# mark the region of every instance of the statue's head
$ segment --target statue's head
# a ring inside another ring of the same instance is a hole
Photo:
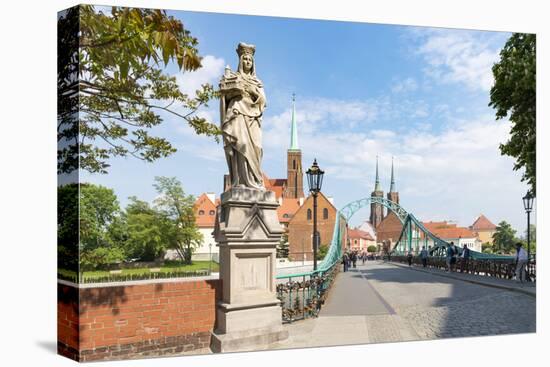
[[[241,42],[238,46],[236,51],[239,56],[239,62],[238,71],[242,73],[250,74],[251,75],[255,75],[254,59],[255,47],[254,45],[251,45]]]

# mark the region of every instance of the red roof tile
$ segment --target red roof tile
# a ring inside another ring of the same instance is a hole
[[[496,229],[496,225],[495,225],[486,217],[482,214],[480,214],[480,215],[474,222],[471,227],[472,230],[494,230]]]
[[[199,227],[214,227],[215,223],[216,204],[212,202],[206,193],[202,193],[197,199],[194,204],[195,218],[196,225]],[[216,202],[219,203],[219,199],[216,199]]]
[[[278,218],[280,223],[288,223],[300,207],[300,201],[296,199],[290,198],[283,198],[281,205],[277,209]]]
[[[351,239],[356,239],[374,240],[371,235],[367,232],[357,229],[350,228],[349,230],[348,228],[348,237]]]

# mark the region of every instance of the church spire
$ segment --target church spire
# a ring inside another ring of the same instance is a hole
[[[374,191],[382,191],[380,185],[379,177],[378,164],[378,154],[376,157],[376,174],[375,187]]]
[[[291,137],[289,150],[299,150],[298,139],[297,125],[296,121],[295,104],[295,95],[293,92],[292,99],[292,110],[291,131]]]
[[[392,161],[391,176],[390,193],[396,192],[395,189],[394,169],[393,155],[392,157]]]

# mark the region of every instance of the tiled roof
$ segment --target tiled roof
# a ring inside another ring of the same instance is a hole
[[[270,179],[264,172],[263,174],[264,186],[265,186],[267,190],[275,192],[276,196],[277,199],[282,197],[283,195],[284,187],[286,184],[287,179]]]
[[[475,234],[470,230],[464,227],[449,227],[447,228],[437,228],[430,231],[436,236],[442,239],[448,239],[469,238],[476,238]]]
[[[281,205],[277,209],[278,218],[280,223],[288,223],[300,207],[300,203],[299,199],[287,198],[283,198]]]
[[[458,226],[457,225],[453,223],[449,223],[446,221],[437,221],[435,222],[431,221],[429,222],[422,222],[422,223],[428,230],[433,232],[433,230],[448,228],[455,228]]]
[[[480,215],[474,222],[471,227],[472,230],[494,230],[496,229],[496,225],[495,225],[486,217],[482,214],[480,214]]]
[[[363,231],[359,229],[350,228],[349,230],[348,228],[348,235],[350,239],[356,239],[374,240],[371,235],[367,232]]]
[[[197,199],[194,204],[195,218],[196,225],[199,227],[214,227],[215,223],[215,219],[216,207],[219,203],[219,199],[216,199],[216,204],[212,202],[206,193],[202,193]]]

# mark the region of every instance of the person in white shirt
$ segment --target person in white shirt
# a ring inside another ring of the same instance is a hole
[[[517,252],[516,255],[516,281],[523,283],[525,276],[525,267],[527,263],[528,258],[527,253],[522,247],[522,243],[518,242],[516,245]]]

